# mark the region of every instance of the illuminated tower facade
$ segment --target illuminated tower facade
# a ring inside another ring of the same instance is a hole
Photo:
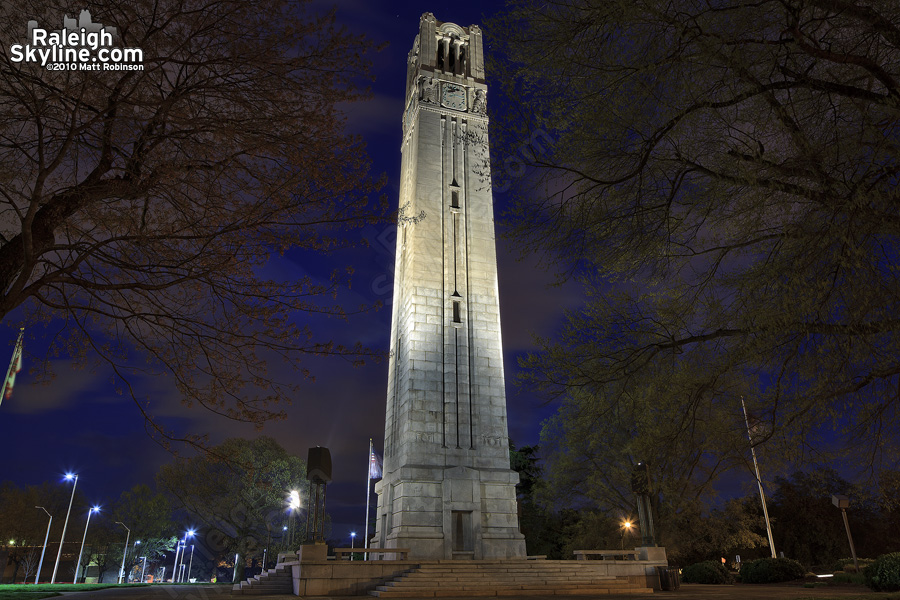
[[[510,469],[504,372],[503,368],[493,208],[489,174],[485,79],[482,34],[477,25],[466,28],[438,21],[428,12],[421,17],[419,33],[409,54],[403,127],[402,158],[391,345],[386,414],[383,479],[375,486],[379,498],[373,547],[410,548],[415,559],[513,558],[525,556],[525,543],[518,526],[515,486],[519,475]]]

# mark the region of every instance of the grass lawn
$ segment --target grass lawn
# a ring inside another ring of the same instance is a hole
[[[122,586],[113,583],[97,584],[4,584],[0,585],[0,592],[22,592],[27,591],[32,592],[59,591],[92,591],[116,587],[145,587],[152,584],[143,583],[127,584]]]
[[[58,596],[60,591],[87,591],[104,589],[114,587],[121,587],[116,584],[23,584],[4,584],[0,586],[0,600],[38,600]],[[141,587],[150,585],[151,584],[127,584],[128,587]]]

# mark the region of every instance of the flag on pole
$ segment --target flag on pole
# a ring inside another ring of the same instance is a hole
[[[367,486],[366,513],[364,531],[364,548],[369,549],[370,540],[368,535],[371,489],[371,483],[372,479],[382,478],[382,459],[374,451],[371,437],[369,443],[369,464],[367,478]],[[363,560],[368,560],[368,553],[366,553]]]
[[[382,469],[382,458],[376,454],[370,444],[369,478],[370,479],[377,479],[382,478],[383,474]]]
[[[1,400],[10,398],[12,393],[16,375],[22,368],[22,360],[23,344],[24,328],[20,328],[20,332],[6,377]]]

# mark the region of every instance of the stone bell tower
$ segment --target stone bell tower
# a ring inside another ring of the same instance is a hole
[[[519,475],[510,469],[506,404],[499,311],[494,223],[489,171],[485,81],[482,34],[477,25],[466,28],[438,21],[428,12],[421,17],[419,31],[408,58],[403,133],[400,195],[386,417],[383,478],[375,487],[378,494],[377,524],[371,547],[410,548],[414,559],[512,558],[525,556],[525,543],[518,527],[515,487]]]

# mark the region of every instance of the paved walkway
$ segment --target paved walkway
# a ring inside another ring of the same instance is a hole
[[[140,600],[237,600],[243,597],[237,595],[231,596],[232,585],[176,585],[157,584],[148,586],[120,588],[109,588],[92,591],[69,591],[59,592],[68,600]],[[290,596],[253,596],[260,600],[265,600],[276,598],[283,600]]]
[[[636,595],[570,596],[574,600],[592,598],[596,600],[794,600],[804,598],[844,598],[850,600],[855,596],[873,593],[863,586],[821,586],[814,588],[805,588],[801,585],[709,585],[683,584],[679,591]],[[65,600],[278,600],[287,600],[295,597],[288,595],[231,595],[231,586],[219,585],[194,585],[190,586],[154,585],[147,587],[118,589],[112,588],[97,591],[63,592],[63,596],[71,596]],[[502,600],[560,600],[569,596],[505,596]],[[366,597],[351,596],[336,598],[330,596],[327,600],[361,600]],[[326,600],[317,596],[314,600]],[[448,597],[440,600],[453,600]]]

